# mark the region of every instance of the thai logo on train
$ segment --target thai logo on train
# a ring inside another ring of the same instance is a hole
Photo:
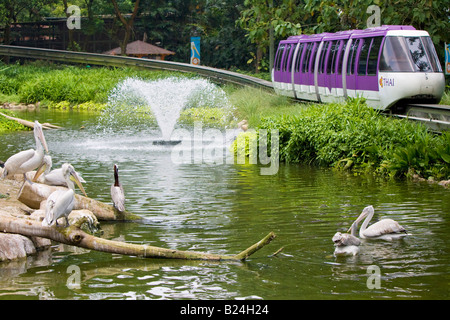
[[[380,77],[380,79],[379,83],[381,88],[388,87],[393,87],[395,86],[395,82],[393,78],[386,78]]]

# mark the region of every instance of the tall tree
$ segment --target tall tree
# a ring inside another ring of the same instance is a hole
[[[291,35],[295,35],[301,33],[301,23],[300,25],[302,11],[302,6],[299,0],[282,0],[278,1],[268,0],[245,0],[244,4],[246,8],[242,11],[241,16],[236,22],[237,25],[247,31],[247,36],[257,47],[256,53],[253,53],[253,58],[248,62],[255,62],[256,73],[263,68],[268,69],[268,62],[262,65],[263,57],[270,45],[270,30],[272,29],[274,33],[274,37],[280,39]]]
[[[130,38],[133,28],[134,21],[138,13],[140,0],[135,0],[133,11],[130,17],[131,18],[126,19],[124,14],[122,13],[116,0],[111,0],[112,4],[113,4],[115,13],[117,17],[123,25],[125,29],[125,33],[124,38],[120,46],[122,55],[126,55],[126,48]]]

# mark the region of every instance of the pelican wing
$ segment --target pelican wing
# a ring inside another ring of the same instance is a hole
[[[31,159],[32,159],[35,154],[35,150],[34,149],[30,149],[28,150],[22,151],[12,156],[6,161],[4,165],[4,169],[5,169],[3,174],[5,178],[6,177],[18,173],[25,173],[22,171],[20,171],[22,165]]]
[[[407,231],[397,222],[391,219],[383,219],[374,224],[367,228],[364,232],[364,236],[369,238],[372,237],[377,237],[388,234],[394,234],[403,232]]]
[[[124,207],[125,202],[125,198],[124,191],[122,185],[119,185],[119,187],[112,185],[111,188],[111,195],[114,206],[118,210],[122,212],[125,211],[125,205]]]

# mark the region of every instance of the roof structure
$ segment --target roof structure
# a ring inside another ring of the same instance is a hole
[[[160,57],[161,60],[164,60],[167,55],[173,55],[176,53],[156,46],[145,42],[140,40],[132,42],[127,45],[126,54],[128,56],[135,56],[141,58],[147,56],[151,58],[155,58]],[[118,47],[111,50],[104,52],[104,54],[115,55],[121,55],[121,49],[122,48]]]

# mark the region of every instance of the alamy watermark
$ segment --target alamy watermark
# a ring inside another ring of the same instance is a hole
[[[81,29],[81,10],[78,6],[74,5],[70,5],[67,9],[66,13],[71,15],[67,18],[66,24],[68,29],[72,30],[75,29]]]
[[[72,290],[77,289],[81,289],[81,270],[79,266],[75,265],[70,265],[67,269],[67,273],[71,275],[67,278],[66,284],[67,288],[71,289]]]
[[[212,165],[231,164],[245,164],[262,165],[260,172],[261,175],[277,175],[279,168],[279,131],[261,129],[257,132],[252,129],[237,134],[235,129],[229,129],[222,131],[218,129],[210,128],[203,130],[202,122],[195,122],[193,131],[181,128],[174,130],[171,137],[172,141],[177,140],[181,141],[179,144],[174,146],[171,152],[171,160],[177,164],[208,164]]]
[[[366,284],[367,288],[372,290],[375,289],[381,289],[381,272],[380,267],[379,267],[375,265],[372,265],[367,268],[367,274],[369,274],[369,276],[366,282]]]

